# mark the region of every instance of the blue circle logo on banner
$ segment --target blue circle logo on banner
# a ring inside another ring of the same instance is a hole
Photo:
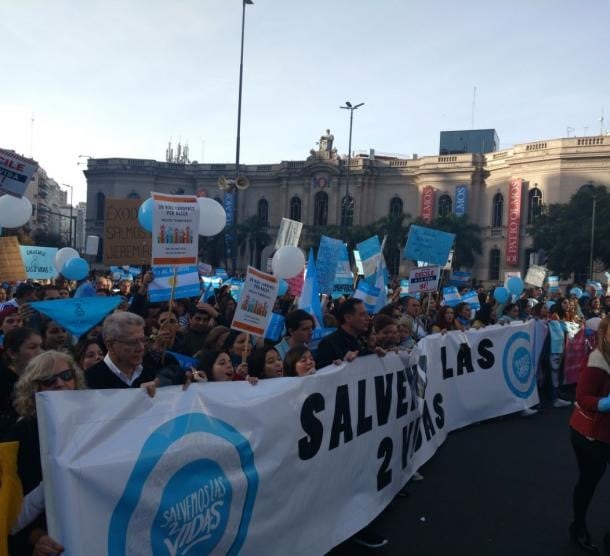
[[[510,390],[517,396],[521,398],[528,398],[534,390],[536,384],[534,368],[531,351],[531,346],[530,337],[528,333],[520,331],[510,337],[505,347],[503,355],[503,372],[506,383]]]
[[[227,422],[199,413],[190,413],[175,418],[158,427],[145,442],[112,515],[108,535],[108,553],[121,556],[131,553],[134,546],[149,554],[179,556],[210,553],[216,549],[227,554],[237,554],[245,541],[258,487],[258,474],[254,465],[253,453],[248,440]],[[197,435],[205,435],[205,442]]]

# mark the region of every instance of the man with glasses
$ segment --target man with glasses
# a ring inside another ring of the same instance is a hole
[[[138,315],[128,312],[116,312],[106,318],[103,324],[102,336],[108,352],[104,359],[84,372],[88,387],[94,389],[123,388],[135,388],[154,381],[157,376],[158,368],[151,366],[143,366],[146,347],[146,337],[144,331],[144,319]]]

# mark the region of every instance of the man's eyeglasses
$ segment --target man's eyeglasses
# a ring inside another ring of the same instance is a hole
[[[67,369],[48,377],[41,378],[36,381],[44,387],[51,387],[56,384],[58,379],[60,379],[65,382],[75,379],[75,373],[73,369]]]

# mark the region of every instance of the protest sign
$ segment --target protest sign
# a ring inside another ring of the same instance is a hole
[[[249,265],[239,301],[231,325],[232,329],[253,334],[257,336],[262,336],[270,321],[278,290],[278,279],[274,276],[260,271]]]
[[[303,226],[302,222],[300,222],[283,217],[281,220],[275,245],[275,249],[278,249],[284,246],[298,246],[299,241]]]
[[[532,265],[527,269],[524,282],[533,286],[540,288],[544,285],[544,280],[546,277],[546,268],[542,266]]]
[[[203,276],[211,276],[213,272],[213,268],[212,265],[203,262],[199,262],[197,266],[199,273]]]
[[[0,192],[10,194],[21,197],[24,195],[30,181],[38,167],[38,163],[34,160],[23,157],[10,150],[0,149]]]
[[[142,228],[138,221],[138,209],[142,203],[142,199],[117,199],[107,198],[105,202],[105,211],[103,245],[103,262],[105,266],[138,265],[149,265],[151,258],[151,235]]]
[[[102,321],[106,315],[116,308],[123,300],[120,296],[93,296],[91,297],[85,297],[62,299],[57,299],[30,303],[31,307],[47,316],[59,324],[75,336],[80,336]]]
[[[342,241],[338,239],[334,239],[323,235],[321,237],[316,260],[316,265],[318,281],[318,285],[320,293],[330,295],[332,294],[337,267],[340,254],[340,250],[344,245]]]
[[[449,254],[455,237],[455,235],[447,232],[415,225],[411,225],[409,232],[405,249],[405,258],[417,261],[423,261],[435,265],[445,265],[448,261]]]
[[[429,267],[416,268],[411,270],[409,278],[409,293],[437,291],[440,275],[440,266],[427,266]]]
[[[149,285],[148,291],[150,302],[157,302],[170,300],[172,288],[174,288],[173,299],[178,299],[199,296],[201,289],[200,280],[197,267],[193,266],[167,267],[152,267],[154,279]]]
[[[504,273],[505,275],[504,285],[508,290],[508,285],[510,278],[514,277],[521,278],[521,273],[518,271],[509,271]]]
[[[23,244],[20,249],[27,277],[31,279],[49,279],[55,277],[57,274],[54,261],[58,249],[51,247],[23,246]]]
[[[0,237],[0,281],[6,282],[26,280],[27,276],[17,237],[13,236],[7,237]]]
[[[297,275],[292,278],[286,279],[288,286],[288,294],[295,296],[300,296],[303,290],[305,273],[305,267]]]
[[[339,248],[339,254],[333,289],[332,294],[333,299],[339,298],[343,295],[351,295],[353,292],[353,282],[354,278],[351,270],[347,247],[343,242]]]
[[[409,294],[409,279],[401,279],[400,282],[400,298],[407,297]]]
[[[152,192],[151,196],[153,200],[152,266],[196,265],[198,261],[198,254],[199,206],[196,195],[169,195]]]
[[[46,506],[50,536],[61,541],[66,555],[189,554],[268,554],[273,539],[272,553],[299,556],[324,554],[371,522],[392,500],[416,470],[432,457],[450,432],[473,423],[522,410],[537,402],[532,323],[434,335],[422,339],[411,355],[389,353],[384,357],[364,356],[338,366],[332,365],[304,379],[280,378],[260,382],[255,389],[246,383],[211,383],[184,391],[178,386],[158,389],[153,403],[137,389],[65,391],[37,393],[37,400]],[[277,512],[277,505],[290,492],[291,512]],[[355,431],[360,406],[365,425]],[[424,366],[435,371],[426,375]],[[72,511],[77,500],[79,512]]]
[[[559,277],[557,276],[549,276],[548,279],[548,284],[549,292],[551,293],[555,293],[560,291],[559,284]]]

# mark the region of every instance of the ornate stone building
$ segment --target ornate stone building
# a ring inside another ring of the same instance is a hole
[[[256,214],[273,237],[282,217],[289,217],[310,226],[322,226],[334,224],[367,224],[386,216],[391,212],[430,219],[439,214],[465,214],[482,228],[483,252],[472,269],[475,279],[484,282],[502,280],[505,271],[526,270],[530,259],[531,241],[527,234],[527,227],[540,211],[543,204],[566,202],[583,184],[610,185],[610,137],[604,136],[557,139],[517,145],[504,151],[483,154],[435,155],[409,159],[376,155],[372,149],[369,155],[352,157],[349,172],[349,193],[353,213],[343,211],[347,174],[347,158],[338,156],[333,144],[333,137],[328,130],[305,160],[255,165],[242,165],[239,173],[250,180],[250,188],[239,192],[237,222]],[[206,195],[222,200],[222,193],[216,185],[220,176],[235,177],[235,164],[211,164],[160,162],[149,160],[108,158],[104,159],[89,159],[85,172],[88,182],[86,235],[103,235],[104,198],[147,198],[151,191]],[[270,244],[262,253],[263,260],[274,251]],[[244,268],[249,258],[247,253],[237,264]]]

